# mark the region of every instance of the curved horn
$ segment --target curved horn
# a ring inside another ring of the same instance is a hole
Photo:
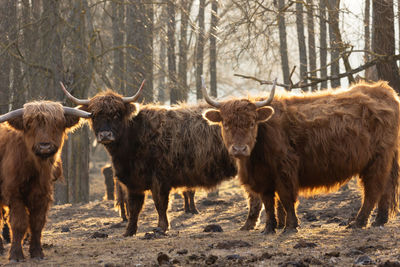
[[[19,116],[22,116],[24,112],[24,108],[22,108],[12,111],[9,112],[5,114],[0,116],[0,123],[4,122]]]
[[[84,99],[86,100],[79,99],[71,95],[64,86],[62,82],[60,82],[61,87],[67,97],[73,102],[78,105],[89,105],[89,100]]]
[[[255,103],[256,107],[259,108],[270,104],[272,101],[274,97],[275,91],[277,81],[277,77],[274,81],[273,86],[271,90],[269,98],[267,100],[259,101]]]
[[[221,103],[216,101],[212,99],[208,96],[207,90],[204,79],[205,78],[201,77],[202,86],[202,90],[203,96],[207,103],[216,108],[220,108],[221,107]]]
[[[142,83],[141,84],[141,85],[136,94],[130,97],[123,97],[123,102],[126,103],[135,102],[139,97],[143,89],[143,88],[145,81],[144,79]]]
[[[64,107],[63,105],[64,114],[67,115],[71,115],[84,118],[89,118],[91,117],[91,113],[81,110],[74,108],[68,107]]]

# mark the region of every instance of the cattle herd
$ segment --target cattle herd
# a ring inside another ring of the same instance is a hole
[[[124,97],[110,90],[102,92],[89,99],[77,99],[61,84],[62,91],[78,106],[73,108],[49,101],[27,102],[24,107],[0,116],[0,219],[2,223],[7,216],[12,235],[9,259],[13,261],[23,260],[22,242],[29,231],[29,253],[32,258],[43,258],[41,236],[52,197],[54,181],[62,177],[61,150],[67,132],[87,120],[97,139],[106,149],[110,155],[121,207],[125,208],[128,221],[124,236],[131,236],[137,233],[139,215],[143,205],[146,191],[151,191],[158,216],[158,227],[167,232],[169,225],[167,213],[170,191],[174,188],[184,188],[185,212],[197,213],[193,199],[196,188],[213,189],[222,182],[237,175],[248,195],[249,205],[247,220],[240,230],[250,230],[254,228],[264,203],[266,218],[264,234],[275,233],[277,228],[283,228],[283,232],[296,232],[299,224],[295,208],[299,194],[308,196],[336,189],[358,175],[363,191],[362,205],[354,222],[348,228],[361,228],[366,226],[372,210],[377,206],[377,216],[372,225],[381,227],[397,212],[399,199],[398,184],[399,176],[398,145],[400,121],[400,104],[398,95],[386,82],[368,83],[362,82],[345,89],[326,90],[297,96],[286,93],[275,94],[276,80],[269,97],[233,99],[220,102],[209,97],[203,80],[203,96],[207,102],[194,105],[181,104],[171,107],[149,104],[144,105],[135,103],[143,88],[143,83],[136,94],[131,97]],[[5,251],[0,237],[0,253]]]

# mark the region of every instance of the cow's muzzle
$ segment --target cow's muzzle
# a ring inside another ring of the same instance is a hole
[[[97,141],[102,144],[108,144],[113,142],[114,140],[115,142],[115,137],[113,133],[110,131],[100,131],[102,132],[98,132],[97,137]]]
[[[238,158],[242,157],[246,157],[250,156],[250,150],[248,145],[232,145],[229,150],[229,154],[233,156],[234,157]]]
[[[43,158],[45,158],[44,159],[52,156],[57,152],[58,148],[56,145],[50,143],[44,142],[42,142],[35,145],[34,144],[33,151],[36,156]]]

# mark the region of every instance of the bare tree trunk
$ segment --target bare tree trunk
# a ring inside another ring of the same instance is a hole
[[[320,74],[321,78],[327,77],[327,34],[326,13],[326,0],[320,0],[319,4],[320,4],[319,14],[320,18],[319,22],[320,34]],[[322,81],[320,89],[326,89],[328,85],[327,86],[327,81]]]
[[[111,2],[112,14],[112,25],[113,47],[117,48],[113,53],[113,66],[112,70],[113,84],[113,88],[117,91],[124,95],[128,95],[128,92],[125,91],[125,72],[124,74],[125,69],[124,50],[123,51],[124,39],[123,22],[125,15],[125,9],[123,4],[113,1]]]
[[[314,23],[313,4],[313,0],[307,0],[307,19],[308,39],[308,45],[309,65],[309,70],[311,74],[312,77],[316,77],[317,75],[315,71],[316,69],[316,59],[315,38]],[[315,86],[312,86],[312,91],[318,90],[317,89],[317,85],[313,85]]]
[[[11,71],[11,66],[10,62],[11,58],[6,50],[1,57],[0,66],[0,114],[3,114],[9,111],[9,104],[11,100],[10,87],[10,83],[12,80],[10,79]],[[11,11],[14,0],[7,0],[0,2],[0,18],[0,52],[5,47],[12,41],[8,38],[11,30],[15,30],[17,29],[12,29],[12,25],[10,25],[9,11]]]
[[[331,53],[331,71],[330,76],[338,75],[340,71],[339,64],[340,55],[339,52],[339,40],[337,40],[337,36],[334,29],[336,22],[338,25],[339,17],[339,11],[336,7],[338,6],[339,0],[328,0],[327,3],[329,19],[329,34]],[[331,87],[335,88],[340,86],[340,79],[334,79],[336,80],[331,80]]]
[[[279,32],[280,48],[281,64],[283,76],[284,83],[286,84],[290,84],[290,72],[288,59],[287,42],[287,37],[285,20],[284,13],[282,10],[285,5],[285,0],[278,0],[278,11],[279,9],[278,18],[278,26]]]
[[[351,72],[352,70],[348,57],[348,54],[346,50],[346,46],[344,42],[342,41],[341,34],[339,26],[339,18],[340,0],[336,0],[336,6],[330,5],[334,3],[328,3],[329,8],[332,12],[332,16],[329,17],[329,22],[332,29],[335,41],[335,44],[341,58],[342,58],[345,69],[347,73]],[[347,75],[350,84],[355,82],[355,81],[352,74]]]
[[[203,74],[203,65],[204,57],[203,59],[204,47],[204,28],[205,30],[204,22],[205,4],[205,0],[199,0],[198,26],[198,30],[196,48],[196,75],[195,73],[196,81],[196,96],[197,100],[198,100],[202,99],[201,82],[201,77]]]
[[[370,11],[371,4],[370,0],[365,0],[365,7],[364,28],[364,36],[365,40],[364,49],[365,50],[364,57],[364,62],[368,62],[371,58],[371,54],[370,53],[372,52],[371,45],[371,32],[370,28],[371,22],[370,23],[371,9]],[[378,80],[377,70],[375,65],[371,67],[370,67],[365,70],[365,77],[367,80],[376,81]]]
[[[373,35],[372,46],[374,53],[381,55],[395,55],[394,20],[393,0],[373,0],[373,18],[374,22],[373,27]],[[399,94],[400,90],[400,83],[399,70],[395,61],[393,60],[389,60],[386,62],[380,62],[376,65],[378,74],[378,78],[384,80],[388,81],[390,86],[392,86]]]
[[[76,97],[81,98],[87,98],[93,72],[94,68],[94,59],[90,57],[96,53],[87,49],[94,49],[96,45],[96,41],[91,14],[88,5],[87,0],[81,0],[79,1],[74,1],[71,7],[71,16],[68,20],[72,30],[68,35],[73,45],[70,49],[72,50],[72,55],[70,71],[64,81]],[[66,184],[56,184],[55,202],[60,203],[70,202],[74,203],[81,202],[89,202],[89,131],[87,125],[70,134],[65,145],[62,156],[65,181]]]
[[[167,33],[168,37],[168,46],[167,50],[168,58],[168,85],[170,92],[170,104],[176,104],[179,100],[179,87],[177,83],[176,63],[175,50],[175,26],[176,28],[175,21],[175,0],[168,0],[167,6],[168,12],[168,29]]]
[[[210,34],[210,88],[211,94],[213,97],[217,97],[217,50],[216,41],[218,22],[219,18],[218,17],[218,0],[214,0],[212,1],[211,12]]]
[[[39,62],[40,58],[40,42],[38,37],[37,39],[37,34],[39,31],[39,25],[33,21],[39,21],[40,17],[41,2],[40,0],[36,1],[22,0],[22,24],[26,25],[23,29],[23,46],[25,51],[25,57],[27,62]],[[37,99],[40,93],[40,80],[38,77],[40,70],[28,64],[24,64],[24,75],[27,81],[26,85],[28,90],[27,95],[27,100]],[[14,94],[13,100],[24,98],[19,92],[17,95]]]
[[[168,22],[167,15],[167,9],[165,5],[163,5],[162,8],[160,19],[160,24],[161,29],[158,35],[159,37],[159,60],[158,83],[158,101],[162,104],[164,104],[167,99],[167,94],[166,89],[167,91],[166,80],[166,76],[167,72],[166,68],[167,58],[167,45],[165,40],[166,40],[167,35],[165,34],[166,30],[165,26]]]
[[[128,57],[127,58],[127,91],[132,93],[137,91],[144,78],[146,81],[142,94],[138,101],[152,102],[154,100],[153,91],[153,5],[151,0],[141,0],[139,1],[129,1],[127,8],[127,18],[126,23],[127,31],[127,44],[129,47],[127,50]]]
[[[370,32],[370,0],[365,0],[365,5],[364,24],[364,36],[365,40],[364,49],[365,50],[364,55],[364,62],[368,62],[370,58],[371,47]]]
[[[180,93],[179,94],[178,101],[187,101],[189,89],[187,81],[187,72],[188,64],[187,60],[188,50],[187,31],[189,22],[189,16],[191,8],[193,1],[191,0],[181,0],[181,27],[180,31],[179,50],[179,57],[178,74],[179,84],[180,88],[179,89]]]
[[[15,58],[12,58],[11,63],[12,61],[12,78],[11,76],[12,82],[11,91],[13,96],[12,103],[12,109],[14,109],[22,107],[26,100],[26,91],[23,85],[23,79],[21,62]],[[12,40],[17,40],[19,37],[18,27],[17,6],[17,2],[12,1],[12,5],[9,11],[10,25],[12,25],[11,30],[9,37]],[[13,49],[15,54],[17,53],[17,49]]]
[[[62,45],[59,32],[61,32],[60,27],[61,27],[59,10],[60,8],[60,2],[51,0],[43,0],[43,12],[42,17],[44,21],[43,26],[44,26],[41,30],[42,34],[41,55],[42,61],[42,65],[47,67],[51,72],[51,76],[48,76],[48,73],[43,73],[43,96],[49,98],[47,99],[60,100],[65,96],[61,90],[54,90],[59,87],[59,82],[63,80],[63,68]]]
[[[300,76],[304,83],[307,83],[307,80],[305,78],[307,75],[307,57],[306,44],[304,32],[303,11],[303,4],[300,2],[296,2],[296,22],[297,34],[299,50],[300,66]],[[304,91],[308,91],[308,87],[304,87],[303,89]]]

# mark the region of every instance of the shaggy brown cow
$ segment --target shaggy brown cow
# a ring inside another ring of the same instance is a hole
[[[224,142],[230,154],[237,159],[241,182],[260,195],[265,206],[267,218],[265,233],[275,232],[274,198],[277,194],[287,213],[285,230],[295,231],[298,224],[295,207],[299,191],[309,195],[334,189],[347,182],[354,176],[358,175],[363,187],[363,203],[355,221],[348,227],[365,227],[373,207],[378,203],[378,212],[374,225],[384,225],[388,220],[389,213],[394,214],[398,206],[398,175],[399,99],[395,91],[384,81],[373,84],[362,83],[354,85],[349,89],[341,89],[308,94],[301,96],[290,96],[284,93],[273,100],[275,84],[269,99],[237,99],[224,102],[218,102],[209,98],[203,84],[203,93],[208,103],[218,109],[207,110],[204,115],[209,121],[220,125]]]
[[[62,165],[60,157],[60,153],[67,130],[79,123],[79,117],[89,118],[90,113],[68,107],[64,107],[58,103],[48,101],[28,102],[22,108],[0,116],[0,122],[8,121],[8,125],[0,123],[0,208],[9,207],[9,220],[12,236],[9,259],[18,261],[24,259],[21,243],[29,228],[30,234],[30,246],[29,250],[31,258],[44,258],[41,246],[41,234],[44,226],[49,205],[52,200],[53,181],[62,176]],[[0,238],[0,251],[5,251],[2,242]]]
[[[137,232],[137,220],[143,204],[146,190],[151,190],[153,198],[159,217],[158,226],[165,232],[168,228],[168,221],[166,213],[171,188],[194,188],[198,187],[213,188],[222,182],[236,175],[236,169],[234,161],[230,158],[226,149],[223,144],[218,126],[211,126],[201,117],[206,105],[187,106],[182,104],[173,108],[162,107],[150,104],[141,106],[139,112],[139,105],[133,103],[139,96],[141,88],[134,97],[123,97],[116,93],[109,90],[98,94],[89,100],[80,100],[75,98],[62,86],[64,93],[82,109],[92,113],[91,126],[94,131],[98,141],[104,145],[111,157],[116,177],[128,188],[129,220],[124,236],[131,236]],[[254,227],[261,207],[261,202],[258,197],[254,198],[250,195],[251,208],[244,229],[250,229]]]

